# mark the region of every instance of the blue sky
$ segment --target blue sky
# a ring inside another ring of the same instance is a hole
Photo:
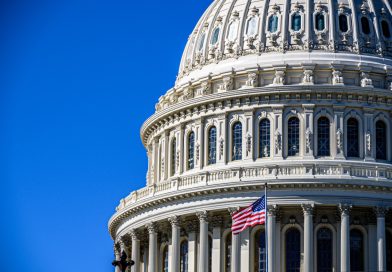
[[[112,242],[107,231],[107,222],[119,200],[133,190],[144,186],[147,165],[146,152],[140,141],[139,130],[144,120],[154,112],[154,106],[158,98],[174,84],[181,55],[187,39],[198,19],[212,0],[133,1],[88,1],[84,0],[48,1],[0,1],[0,227],[0,272],[36,272],[113,271],[110,264],[113,258]]]

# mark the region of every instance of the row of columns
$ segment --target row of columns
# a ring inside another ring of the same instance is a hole
[[[340,227],[340,272],[350,272],[350,212],[353,206],[349,204],[340,204],[339,208],[341,220]],[[304,219],[304,249],[303,272],[312,272],[314,266],[313,262],[314,258],[313,237],[313,212],[314,208],[312,204],[302,204]],[[195,213],[199,220],[199,252],[197,262],[198,271],[195,270],[196,265],[187,270],[190,272],[208,272],[209,256],[208,232],[209,228],[208,211]],[[376,207],[375,212],[377,216],[377,267],[378,271],[386,271],[386,240],[385,217],[387,209],[383,207]],[[267,223],[268,239],[267,243],[268,251],[268,271],[271,272],[277,271],[275,257],[277,240],[276,233],[276,218],[277,206],[272,206],[268,208],[268,218]],[[176,216],[168,218],[171,225],[171,244],[170,249],[171,261],[169,265],[170,271],[180,271],[180,218]],[[150,223],[146,225],[149,234],[148,243],[148,272],[158,272],[158,231],[156,223]],[[231,272],[238,272],[243,270],[244,264],[241,265],[241,260],[247,259],[240,255],[244,253],[241,247],[241,241],[245,236],[249,236],[249,229],[240,235],[232,235]],[[220,257],[221,247],[221,231],[220,227],[213,227],[212,240],[212,271],[220,271],[221,269]],[[140,241],[135,230],[131,230],[132,248],[132,260],[136,261],[131,271],[136,272],[140,272]],[[188,259],[194,263],[197,249],[196,232],[189,233],[188,248]],[[236,209],[228,209],[231,215]]]

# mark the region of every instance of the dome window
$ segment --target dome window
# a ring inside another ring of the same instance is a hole
[[[340,14],[339,17],[339,27],[340,31],[344,33],[348,31],[348,20],[346,15],[344,14]]]
[[[300,31],[302,27],[302,17],[299,13],[295,13],[292,18],[292,24],[291,29],[294,31]]]
[[[189,241],[185,240],[181,243],[180,248],[180,272],[188,272],[188,261],[189,251],[188,242]]]
[[[217,131],[215,126],[214,126],[210,128],[208,134],[208,163],[209,165],[217,163],[216,162],[216,155],[217,137]]]
[[[320,156],[330,156],[330,122],[328,118],[326,117],[322,117],[318,119],[317,126],[317,155]]]
[[[300,122],[298,118],[296,117],[291,117],[288,121],[288,156],[295,156],[299,154],[300,136]]]
[[[350,261],[351,271],[364,271],[364,237],[361,231],[357,229],[352,229],[350,232]]]
[[[384,20],[381,22],[382,32],[384,37],[389,39],[391,36],[391,35],[388,22]]]
[[[194,154],[195,140],[195,136],[194,132],[191,132],[188,137],[188,170],[194,169]]]
[[[301,235],[299,230],[293,227],[288,230],[285,235],[286,240],[285,243],[286,268],[286,272],[291,272],[300,271],[301,263]]]
[[[386,125],[384,121],[379,120],[376,124],[376,159],[381,160],[386,160],[387,158],[387,129]]]
[[[329,228],[323,227],[318,230],[317,235],[317,271],[333,271],[333,266],[332,268],[333,260],[333,236],[332,232]]]
[[[347,122],[347,156],[350,157],[359,157],[359,125],[357,119],[353,118],[350,118]]]
[[[237,36],[238,23],[237,21],[233,21],[230,25],[228,30],[228,34],[227,39],[230,41],[235,41],[235,40]]]
[[[237,122],[233,125],[232,132],[232,159],[233,161],[238,160],[242,160],[242,126],[241,122]]]
[[[325,28],[325,18],[324,14],[318,13],[315,17],[315,22],[316,30],[319,31],[323,31]]]
[[[365,35],[369,35],[371,31],[370,29],[370,25],[369,20],[367,17],[362,17],[361,20],[362,31]]]
[[[172,141],[171,148],[171,175],[173,176],[175,174],[177,166],[176,163],[176,139],[175,137]]]
[[[279,20],[277,15],[272,15],[274,16],[269,17],[268,27],[268,31],[272,33],[273,33],[277,32],[278,28],[278,22]]]
[[[270,157],[270,121],[267,119],[263,119],[260,121],[259,128],[259,157],[261,158],[266,157]]]
[[[254,36],[257,32],[257,21],[258,21],[256,17],[253,17],[248,21],[247,26],[247,30],[246,34],[249,36]]]
[[[204,32],[200,38],[198,45],[198,48],[197,48],[199,52],[203,50],[204,46],[205,37],[205,33]]]
[[[214,45],[218,43],[219,36],[220,32],[220,28],[218,27],[214,29],[211,40],[211,45]]]

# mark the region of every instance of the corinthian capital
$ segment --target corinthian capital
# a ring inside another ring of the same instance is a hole
[[[304,215],[313,215],[314,207],[314,205],[312,204],[302,204],[301,206],[303,210]]]
[[[150,235],[151,234],[157,233],[157,226],[155,222],[151,222],[145,225],[147,226],[145,226],[147,229]]]
[[[169,218],[168,219],[168,220],[172,226],[173,227],[178,227],[180,224],[180,220],[181,220],[179,216],[173,216]]]
[[[205,221],[203,222],[208,222],[208,212],[206,211],[200,211],[202,212],[197,212],[196,215],[200,221],[200,222]]]
[[[139,240],[139,234],[137,230],[135,229],[131,229],[129,233],[131,237],[132,240]]]
[[[388,208],[382,206],[378,206],[374,208],[375,216],[376,214],[377,218],[381,218],[385,217],[388,211]]]
[[[344,203],[340,203],[339,206],[339,210],[342,216],[343,215],[350,215],[351,209],[352,209],[352,205],[350,204]]]
[[[267,211],[268,216],[277,216],[277,215],[279,212],[279,207],[276,205],[269,205]]]

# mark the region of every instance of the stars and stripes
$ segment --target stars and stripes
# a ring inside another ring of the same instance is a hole
[[[232,216],[232,232],[234,235],[238,234],[247,228],[250,227],[261,224],[265,224],[266,209],[266,205],[265,196],[263,196],[255,202],[246,208],[235,212]]]

